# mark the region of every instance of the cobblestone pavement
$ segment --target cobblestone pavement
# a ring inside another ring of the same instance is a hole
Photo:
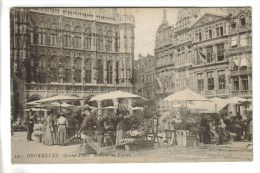
[[[252,161],[253,158],[252,143],[248,142],[235,142],[223,145],[213,145],[215,144],[202,145],[195,147],[171,146],[164,146],[160,147],[156,146],[152,149],[140,149],[132,151],[126,151],[122,149],[117,149],[115,150],[111,149],[98,155],[88,154],[81,153],[81,144],[62,146],[55,145],[51,146],[46,146],[36,141],[26,141],[26,132],[16,132],[12,137],[12,163],[92,163],[99,162],[103,163],[114,162],[133,162],[137,163],[144,162],[221,162]]]

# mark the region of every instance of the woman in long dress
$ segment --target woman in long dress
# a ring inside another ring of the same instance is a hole
[[[64,113],[61,113],[60,116],[57,121],[58,131],[58,139],[59,145],[65,145],[65,142],[67,138],[67,129],[69,125],[67,120],[64,116]]]
[[[53,116],[53,112],[51,111],[49,115],[47,116],[46,121],[46,125],[45,140],[45,145],[52,145],[54,144],[53,137],[53,118],[52,120]]]
[[[122,144],[121,145],[121,140],[125,138],[125,135],[127,130],[129,126],[129,121],[128,121],[126,116],[122,118],[117,126],[116,133],[116,146],[121,146]]]

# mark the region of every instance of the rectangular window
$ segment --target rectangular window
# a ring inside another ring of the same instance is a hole
[[[219,85],[219,89],[225,89],[225,71],[223,70],[219,71],[218,72],[218,77]]]
[[[206,48],[207,56],[207,63],[211,63],[213,60],[212,53],[213,55],[213,46],[210,46]]]
[[[207,73],[208,83],[208,90],[214,90],[214,77],[213,72],[209,72]]]
[[[233,82],[234,91],[239,91],[239,78],[238,77],[234,77]]]
[[[248,76],[241,76],[242,84],[242,90],[246,91],[247,89],[248,91]]]
[[[223,26],[218,26],[220,27],[216,27],[216,35],[217,37],[222,36],[224,35],[224,31]]]
[[[218,45],[217,46],[217,60],[219,61],[223,61],[224,59],[224,44],[220,44]]]
[[[204,83],[203,74],[202,73],[198,73],[197,75],[197,79],[198,91],[203,91],[204,89]]]

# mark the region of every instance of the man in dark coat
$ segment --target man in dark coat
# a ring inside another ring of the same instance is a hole
[[[28,114],[26,121],[27,125],[27,141],[32,141],[32,136],[35,120],[35,116],[32,111],[31,109],[29,112],[29,116]]]
[[[83,134],[85,135],[85,142],[89,143],[92,142],[92,138],[94,133],[94,118],[92,114],[91,115],[90,110],[86,109],[84,113],[85,113],[85,117],[82,123],[81,127],[78,132],[79,135],[83,130]]]

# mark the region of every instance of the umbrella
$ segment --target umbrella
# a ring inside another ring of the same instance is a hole
[[[113,106],[110,106],[102,108],[103,109],[115,109],[115,107]]]
[[[118,90],[120,91],[116,91],[103,94],[98,95],[91,98],[90,101],[99,101],[112,99],[125,98],[141,98],[145,100],[148,100],[144,98],[142,98],[142,97],[131,93],[125,92]]]
[[[57,102],[52,102],[54,103],[46,104],[47,107],[56,107],[67,108],[74,107],[74,105],[69,104],[65,103],[61,103],[61,104]]]
[[[33,108],[29,108],[31,109],[24,109],[24,111],[31,111],[29,110],[36,111],[47,111],[47,109]]]
[[[33,101],[31,102],[26,103],[26,105],[30,106],[39,105],[41,104],[36,101]]]
[[[235,104],[240,104],[244,102],[249,101],[247,99],[238,97],[231,97],[233,98],[229,98],[227,101],[228,103]]]
[[[144,108],[140,107],[132,107],[131,110],[144,110]]]
[[[186,90],[179,91],[175,93],[171,94],[171,95],[163,99],[163,100],[168,101],[208,101],[210,100],[205,97],[195,92],[188,89],[184,89]]]
[[[59,96],[55,96],[39,100],[35,101],[38,103],[49,103],[58,102],[60,104],[60,108],[61,108],[62,102],[69,101],[83,100],[83,98],[75,97],[71,96],[57,95]]]

